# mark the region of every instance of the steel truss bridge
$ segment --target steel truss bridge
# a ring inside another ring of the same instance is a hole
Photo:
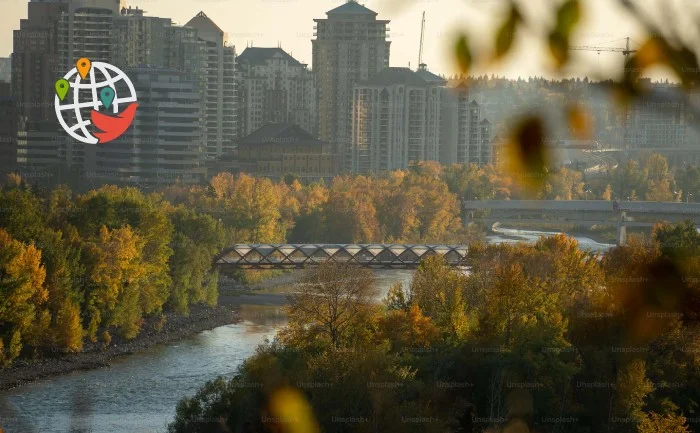
[[[223,269],[290,269],[312,267],[326,262],[351,263],[370,268],[384,268],[407,269],[416,268],[424,258],[434,255],[441,255],[449,266],[465,266],[465,259],[468,249],[467,245],[413,245],[391,244],[237,244],[226,248],[214,258],[214,266]]]

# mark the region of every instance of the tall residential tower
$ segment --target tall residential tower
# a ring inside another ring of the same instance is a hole
[[[205,133],[205,147],[207,158],[212,159],[225,153],[233,151],[236,132],[235,85],[235,48],[228,45],[228,35],[222,30],[203,12],[200,12],[184,26],[196,29],[200,40],[205,42],[205,59],[203,72],[206,82],[204,92],[204,100],[206,105],[204,113]]]
[[[350,168],[352,157],[352,118],[353,86],[370,79],[389,65],[390,42],[386,40],[389,20],[377,20],[377,13],[361,5],[354,0],[350,1],[327,12],[327,19],[315,19],[316,40],[312,40],[313,59],[312,68],[316,76],[318,92],[319,134],[321,139],[332,144],[335,148],[335,152],[344,155],[346,169]]]
[[[237,80],[237,96],[239,137],[244,137],[268,123],[288,123],[295,124],[314,136],[317,136],[316,94],[314,77],[305,64],[301,63],[280,48],[248,47],[236,58]]]

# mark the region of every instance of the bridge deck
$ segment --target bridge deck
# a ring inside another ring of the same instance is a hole
[[[600,200],[571,200],[567,201],[551,200],[485,200],[483,201],[462,201],[464,210],[484,210],[488,209],[495,210],[550,211],[572,211],[607,212],[614,213],[612,201]],[[619,201],[619,208],[631,213],[670,214],[675,214],[693,216],[700,215],[700,203],[662,202],[638,201]]]
[[[464,266],[464,262],[468,249],[467,245],[413,245],[391,244],[237,244],[224,249],[214,260],[214,265],[221,268],[281,269],[290,268],[302,268],[316,266],[327,261],[336,262],[348,262],[371,268],[416,268],[424,258],[434,255],[442,255],[449,266]]]

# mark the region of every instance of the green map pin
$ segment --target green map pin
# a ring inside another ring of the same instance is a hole
[[[63,101],[70,87],[69,81],[63,78],[62,78],[58,80],[57,80],[55,84],[55,86],[56,92],[60,100]]]
[[[106,109],[109,109],[115,96],[115,92],[112,88],[108,87],[104,87],[100,92],[100,98],[102,102]]]

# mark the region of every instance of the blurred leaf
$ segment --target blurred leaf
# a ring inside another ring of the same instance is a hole
[[[279,427],[279,431],[286,433],[318,433],[320,430],[315,418],[311,407],[302,393],[292,388],[283,388],[274,392],[270,399],[270,412],[274,420]]]
[[[633,80],[641,75],[644,70],[655,65],[663,64],[672,68],[679,78],[684,87],[691,88],[697,84],[697,80],[700,70],[696,54],[692,50],[685,46],[678,48],[671,46],[667,40],[661,37],[655,36],[646,40],[632,59],[629,72],[630,80]]]
[[[456,57],[460,70],[464,74],[468,74],[472,64],[472,56],[467,36],[463,33],[458,39],[455,45],[455,53]]]
[[[567,116],[569,127],[574,137],[579,140],[590,140],[592,137],[592,121],[591,116],[588,112],[585,107],[574,102],[567,107]]]
[[[562,67],[568,62],[569,56],[569,42],[566,36],[560,32],[555,30],[549,36],[549,43],[550,51],[556,63],[558,68]]]
[[[514,3],[511,3],[511,7],[508,16],[499,29],[496,35],[495,46],[495,58],[500,59],[509,52],[513,45],[515,38],[518,23],[522,20],[522,16]]]
[[[545,145],[545,130],[543,122],[538,116],[530,116],[523,119],[513,130],[505,148],[506,153],[507,169],[511,172],[512,176],[518,179],[528,193],[537,193],[544,183],[548,172],[547,167],[549,159],[548,150]]]
[[[671,49],[670,54],[671,54],[670,59],[671,66],[678,75],[679,76],[684,87],[688,89],[694,87],[698,82],[697,78],[700,71],[700,67],[695,53],[685,46],[684,46],[679,49]]]
[[[550,50],[559,68],[563,67],[568,62],[569,56],[570,37],[575,27],[579,23],[581,16],[581,8],[578,0],[568,0],[561,5],[557,12],[556,23],[555,28],[549,33],[549,44]]]
[[[568,0],[557,10],[557,22],[556,27],[557,31],[569,38],[574,28],[580,20],[581,16],[581,8],[578,0]]]
[[[666,50],[665,46],[667,45],[663,40],[657,37],[653,37],[646,40],[642,45],[633,58],[636,66],[643,69],[661,62],[665,63],[667,58],[664,52]]]

